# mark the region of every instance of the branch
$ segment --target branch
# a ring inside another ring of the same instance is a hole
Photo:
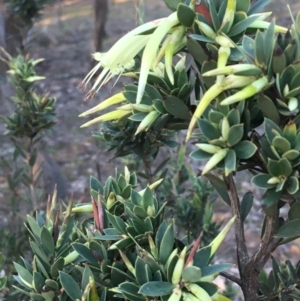
[[[269,244],[266,250],[266,252],[262,258],[257,262],[256,267],[258,271],[261,271],[270,257],[270,255],[278,246],[278,245],[281,241],[281,239],[277,239],[273,238]]]
[[[273,239],[273,236],[275,224],[275,215],[271,216],[267,216],[267,218],[265,232],[261,241],[260,245],[258,249],[253,257],[253,262],[256,266],[259,262],[260,267],[265,258],[267,260],[269,259],[271,250],[268,248],[271,243]],[[272,249],[274,248],[273,246]]]
[[[232,174],[229,175],[229,176],[225,178],[227,183],[229,187],[229,191],[228,191],[230,196],[231,206],[233,213],[236,217],[235,224],[235,233],[237,245],[237,252],[238,256],[239,268],[243,270],[247,263],[249,259],[248,251],[245,243],[244,230],[243,223],[241,218],[240,207],[240,202],[235,185]]]
[[[152,178],[151,166],[149,161],[146,161],[148,160],[144,157],[143,156],[143,161],[145,169],[145,173],[147,177],[148,183],[149,185],[153,183]]]
[[[241,279],[238,278],[233,275],[230,274],[225,272],[221,272],[220,275],[229,280],[233,282],[234,282],[240,286],[242,285]]]
[[[260,296],[256,299],[259,301],[264,300],[268,300],[277,299],[281,294],[285,294],[284,295],[292,293],[297,287],[297,284],[293,284],[295,285],[292,285],[287,288],[286,289],[279,292],[277,292],[267,296],[263,295],[264,296]]]

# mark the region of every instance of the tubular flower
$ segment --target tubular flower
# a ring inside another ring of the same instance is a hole
[[[80,126],[82,127],[80,128],[87,127],[94,124],[103,122],[108,121],[119,119],[129,114],[128,111],[119,110],[115,110],[115,111],[110,112],[100,116]]]
[[[139,103],[141,102],[147,81],[148,75],[151,67],[156,57],[159,46],[161,42],[167,33],[175,26],[179,24],[179,21],[177,17],[177,12],[174,12],[158,26],[152,34],[144,50],[142,58],[138,89],[136,102]]]
[[[269,82],[267,77],[265,76],[258,79],[247,86],[240,91],[224,99],[221,103],[221,105],[227,105],[232,104],[239,101],[249,98],[258,93],[264,88],[268,85]]]
[[[87,95],[86,98],[88,98],[92,96],[96,93],[111,79],[115,76],[121,76],[125,70],[129,70],[133,68],[135,63],[134,58],[145,46],[149,39],[149,35],[139,35],[135,36],[130,36],[123,40],[123,38],[118,41],[115,45],[119,44],[118,48],[114,48],[114,46],[106,53],[101,54],[99,53],[94,54],[94,59],[100,62],[88,73],[82,84],[85,86],[91,79],[98,69],[103,68],[102,72],[100,74],[94,84],[92,88]]]
[[[80,114],[79,117],[83,117],[101,110],[105,109],[110,106],[125,101],[126,99],[122,92],[117,94],[116,94],[109,98],[105,100],[98,105]]]
[[[171,83],[174,84],[174,77],[172,69],[173,65],[173,58],[174,54],[180,50],[182,48],[183,48],[186,43],[187,39],[185,35],[185,30],[186,30],[184,26],[178,26],[170,36],[170,39],[168,39],[168,43],[165,50],[165,65],[168,76]]]
[[[221,27],[225,27],[223,26],[227,25],[227,28],[230,29],[233,23],[236,9],[236,0],[228,0],[226,9],[221,26]]]
[[[243,76],[233,75],[229,75],[223,79],[222,82],[217,82],[206,91],[201,100],[197,108],[192,117],[187,133],[186,141],[188,141],[196,124],[198,118],[200,118],[210,103],[224,91],[231,89],[238,88],[242,88],[248,86],[256,80],[256,77],[252,76]]]
[[[104,53],[96,53],[92,56],[99,62],[87,75],[82,82],[83,90],[88,83],[99,69],[103,68],[92,88],[87,94],[86,99],[94,95],[104,85],[113,77],[117,75],[121,76],[124,71],[132,69],[134,66],[134,58],[145,46],[149,40],[152,34],[144,35],[140,35],[149,30],[154,29],[166,20],[166,18],[162,18],[151,22],[146,23],[134,29],[128,33],[119,40],[112,46],[108,52]]]

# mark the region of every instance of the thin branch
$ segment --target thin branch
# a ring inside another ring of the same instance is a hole
[[[294,285],[292,285],[287,288],[286,289],[279,292],[277,292],[267,296],[263,295],[264,296],[259,296],[257,299],[258,301],[267,300],[277,299],[281,294],[285,295],[289,294],[293,292],[297,286],[295,283]]]
[[[277,239],[273,238],[271,242],[269,244],[263,257],[257,262],[256,267],[257,270],[260,271],[262,270],[266,263],[269,259],[270,258],[270,254],[278,247],[278,245],[281,241],[281,239]]]
[[[233,275],[230,274],[225,272],[221,272],[220,275],[229,280],[233,282],[234,282],[240,286],[242,285],[241,279],[238,278]]]
[[[247,263],[249,259],[249,257],[247,247],[245,243],[244,230],[243,224],[240,211],[240,202],[232,174],[229,175],[229,176],[225,178],[229,188],[228,192],[230,196],[231,206],[233,213],[236,217],[235,224],[235,233],[237,245],[238,260],[240,269],[242,269],[243,270]]]
[[[271,216],[267,216],[266,226],[265,228],[265,232],[262,239],[259,247],[258,248],[258,249],[253,257],[253,261],[256,266],[259,262],[261,266],[261,261],[266,255],[269,259],[270,255],[270,250],[268,250],[268,248],[273,239],[273,236],[275,224],[275,215]],[[268,253],[266,252],[269,251]]]
[[[152,178],[151,164],[150,163],[145,157],[143,157],[143,161],[145,169],[145,173],[147,177],[148,183],[148,184],[152,184],[153,183]]]

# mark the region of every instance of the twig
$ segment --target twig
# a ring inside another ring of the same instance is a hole
[[[265,300],[269,300],[276,299],[278,298],[280,294],[285,294],[283,295],[289,294],[293,292],[297,286],[295,283],[294,285],[292,285],[287,288],[286,289],[279,292],[277,292],[267,296],[263,295],[264,296],[259,296],[257,299],[257,301]]]
[[[231,206],[233,213],[236,217],[235,224],[235,233],[237,245],[237,252],[238,256],[239,268],[243,270],[247,263],[249,259],[248,251],[245,243],[244,230],[243,223],[241,218],[240,207],[240,203],[233,177],[231,173],[229,176],[225,178],[229,188],[229,192],[228,190],[230,196]]]
[[[270,255],[278,246],[278,245],[281,241],[281,239],[277,239],[273,238],[271,242],[269,244],[263,257],[257,262],[256,269],[259,271],[261,271],[270,257]]]
[[[269,258],[270,256],[270,250],[267,254],[268,247],[272,241],[275,223],[275,215],[271,216],[267,216],[267,218],[265,232],[261,241],[260,245],[258,249],[253,257],[253,261],[256,266],[260,261],[261,264],[261,260],[265,257]]]
[[[28,154],[28,158],[26,158],[29,169],[29,176],[31,180],[31,182],[29,185],[32,201],[32,210],[38,209],[39,205],[38,200],[36,194],[36,188],[34,176],[34,164],[30,164],[30,159],[31,161],[32,156],[34,156],[34,151],[33,146],[34,148],[34,142],[33,138],[30,138],[29,144],[28,148],[29,148]],[[35,161],[34,163],[36,163]]]
[[[151,184],[153,182],[152,179],[152,175],[150,162],[144,157],[143,160],[144,165],[145,169],[145,173],[147,177],[148,183],[149,184]]]
[[[242,285],[241,279],[238,278],[233,275],[230,274],[225,272],[221,272],[220,275],[229,280],[233,282],[234,282],[240,286]]]

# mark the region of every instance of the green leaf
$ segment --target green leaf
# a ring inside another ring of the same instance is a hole
[[[45,266],[41,263],[40,259],[35,255],[33,260],[34,264],[38,267],[41,273],[43,274],[45,278],[49,278],[48,271],[48,267],[47,265],[49,264],[45,264]]]
[[[278,203],[279,200],[281,195],[281,191],[277,191],[274,189],[270,189],[266,191],[262,199],[262,203],[263,207],[268,208]]]
[[[165,109],[163,101],[159,99],[155,99],[157,100],[154,100],[153,105],[156,110],[160,113],[163,114],[167,113],[166,109]]]
[[[37,292],[41,293],[44,285],[45,281],[42,275],[38,272],[34,271],[33,274],[33,280],[32,284],[36,292]]]
[[[243,197],[241,203],[241,218],[243,222],[244,222],[250,211],[252,207],[253,203],[253,193],[249,191]]]
[[[198,122],[199,127],[202,133],[208,140],[212,140],[217,139],[221,136],[219,131],[208,121],[203,119],[199,119]]]
[[[188,51],[194,59],[197,62],[201,65],[203,64],[206,59],[207,61],[207,54],[199,43],[193,39],[189,37],[188,37],[186,46]]]
[[[162,100],[162,97],[158,90],[153,86],[148,84],[146,84],[145,91],[146,94],[153,100],[155,99]]]
[[[194,266],[198,267],[198,268],[202,269],[208,265],[211,255],[211,247],[209,246],[207,246],[200,249],[195,253],[194,260]]]
[[[147,264],[139,257],[138,256],[135,262],[135,269],[136,273],[135,276],[139,285],[142,285],[149,282],[149,279],[148,274],[146,270]]]
[[[283,137],[278,136],[273,139],[272,144],[280,156],[281,155],[282,155],[291,149],[291,145],[289,141]]]
[[[55,293],[53,291],[49,291],[47,292],[43,292],[42,295],[44,299],[45,297],[45,301],[53,301],[55,297]]]
[[[230,206],[231,206],[231,202],[228,194],[226,184],[220,179],[211,174],[208,173],[204,175],[210,182],[224,202]]]
[[[273,187],[277,185],[275,184],[269,184],[267,183],[269,179],[271,179],[272,176],[268,174],[259,174],[255,176],[254,176],[251,181],[252,183],[253,184],[258,187],[264,189],[268,189]]]
[[[233,147],[236,154],[236,156],[240,159],[248,159],[252,157],[255,153],[257,150],[257,148],[255,144],[249,141],[245,140],[241,141]]]
[[[159,247],[159,258],[162,264],[165,264],[173,250],[174,240],[174,226],[172,222],[167,228],[164,234]]]
[[[215,2],[210,2],[208,6],[210,15],[211,17],[214,29],[217,31],[220,29],[221,25],[221,21],[218,15],[216,4]]]
[[[266,68],[265,54],[264,51],[264,34],[262,31],[258,30],[256,33],[255,40],[255,60],[259,66],[261,66],[264,68]]]
[[[147,187],[143,195],[142,200],[142,204],[146,212],[149,206],[152,207],[154,206],[154,199],[151,189],[148,187]]]
[[[205,267],[202,270],[201,268],[202,276],[203,277],[204,277],[212,275],[219,274],[219,273],[224,271],[232,267],[233,265],[234,264],[225,263],[223,264],[217,264]]]
[[[6,285],[7,281],[7,277],[4,277],[0,278],[0,292]]]
[[[188,282],[196,282],[200,281],[201,277],[202,277],[201,270],[201,269],[195,266],[188,266],[183,269],[182,275],[182,279],[183,279]]]
[[[142,255],[144,262],[149,266],[152,273],[153,274],[155,274],[158,270],[159,272],[160,268],[156,260],[154,260],[154,258],[146,252],[145,251]]]
[[[213,70],[217,68],[217,64],[216,61],[209,59],[211,60],[208,60],[204,61],[201,67],[201,74],[203,74],[206,72]],[[207,88],[209,88],[213,86],[215,82],[215,77],[205,77],[201,80],[203,80]],[[225,113],[223,111],[219,110],[221,113]],[[196,35],[192,35],[193,37]],[[205,45],[208,46],[209,44]],[[226,113],[225,115],[227,115]],[[214,41],[213,42],[214,44]]]
[[[39,80],[43,80],[47,78],[43,76],[32,76],[22,79],[27,82],[34,82]]]
[[[280,121],[280,117],[277,109],[273,101],[268,96],[261,94],[258,97],[257,101],[258,105],[262,111],[265,117],[271,120],[276,124],[279,124]]]
[[[128,278],[125,273],[125,276],[124,273],[124,264],[120,262],[114,262],[112,266],[113,268],[111,271],[111,283],[114,288],[123,282],[125,282]]]
[[[253,22],[259,18],[259,16],[251,16],[235,24],[231,28],[228,34],[228,35],[232,37],[237,35],[241,33],[247,29]],[[237,3],[241,2],[245,2],[243,1],[237,1]]]
[[[285,222],[283,226],[282,226],[276,231],[275,236],[275,237],[282,238],[290,238],[295,237],[300,235],[300,218],[298,218],[293,220]]]
[[[154,281],[146,283],[140,287],[139,292],[141,294],[151,297],[157,297],[171,294],[174,288],[174,286],[172,283],[168,282],[165,282]]]
[[[45,282],[45,284],[51,288],[55,291],[58,291],[59,287],[57,282],[51,279],[46,279]]]
[[[27,215],[27,221],[29,225],[31,230],[35,236],[39,238],[40,237],[40,233],[41,229],[38,225],[36,221],[29,215]]]
[[[22,266],[14,262],[14,266],[18,274],[18,275],[22,281],[27,287],[32,288],[33,277],[31,273],[26,269]]]
[[[293,176],[289,177],[286,183],[286,188],[289,194],[293,195],[294,194],[298,192],[299,190],[299,181],[297,177]]]
[[[30,293],[31,300],[38,301],[45,301],[46,299],[40,294],[34,293]]]
[[[209,282],[205,282],[204,281],[196,283],[201,287],[211,296],[215,295],[218,292],[219,288],[216,284]]]
[[[296,202],[290,207],[288,214],[288,217],[289,221],[296,219],[300,219],[300,203]]]
[[[209,43],[213,43],[214,41],[214,40],[203,35],[197,34],[190,34],[189,37],[197,41],[199,41]]]
[[[186,27],[190,27],[193,25],[196,14],[194,10],[188,6],[184,4],[180,3],[178,6],[177,11],[177,16],[180,23]]]
[[[47,228],[44,226],[41,230],[40,236],[41,242],[42,245],[47,252],[49,256],[52,256],[54,253],[55,248],[54,241],[53,237]]]
[[[290,161],[292,161],[298,158],[300,154],[299,151],[293,150],[293,149],[286,152],[282,155],[282,157],[288,159]]]
[[[283,176],[288,177],[290,176],[293,170],[291,165],[289,161],[285,158],[283,158],[278,161],[277,161],[270,159],[269,158],[268,166],[268,170],[272,176],[277,177]]]
[[[228,113],[227,118],[230,126],[232,126],[240,123],[240,114],[238,109],[233,109]]]
[[[254,59],[255,57],[255,41],[253,39],[246,35],[244,35],[242,42],[242,47],[243,51],[252,58]]]
[[[113,227],[114,228],[122,234],[125,234],[126,232],[126,227],[127,227],[124,221],[119,216],[113,215],[108,212],[107,211],[107,216],[109,220]]]
[[[162,282],[162,275],[160,271],[159,270],[155,272],[153,278],[153,280],[158,282]]]
[[[210,154],[199,149],[199,150],[192,151],[189,156],[194,159],[197,160],[204,160],[206,161],[210,159],[212,155],[213,154]]]
[[[122,250],[129,247],[130,246],[134,244],[133,240],[130,238],[124,238],[126,239],[119,240],[110,247],[109,249],[115,249]]]
[[[272,1],[270,0],[260,0],[256,1],[253,5],[252,4],[248,12],[248,15],[251,15],[255,13],[259,12],[267,5]]]
[[[167,280],[171,282],[172,280],[173,273],[178,260],[179,256],[177,253],[170,261],[171,262],[167,262],[166,266],[165,270],[166,268],[166,276]]]
[[[191,114],[189,113],[189,109],[185,103],[180,99],[174,96],[169,96],[163,103],[165,108],[168,113],[177,118],[188,120],[191,118]]]
[[[274,74],[281,74],[286,67],[287,65],[287,61],[286,57],[284,53],[281,49],[279,45],[275,45],[275,49],[272,62],[272,67]]]
[[[101,195],[103,195],[103,191],[104,192],[102,184],[94,177],[92,175],[90,178],[90,189],[95,191]]]
[[[233,146],[237,144],[242,138],[244,133],[244,129],[243,124],[239,124],[235,125],[230,128],[228,137],[227,141],[230,146]]]
[[[76,252],[82,256],[85,259],[89,262],[95,265],[98,265],[98,261],[96,259],[93,255],[92,251],[86,246],[84,244],[78,243],[76,243],[76,242],[72,244],[72,246]]]
[[[180,0],[163,0],[168,8],[173,11],[176,11],[178,6],[180,3],[184,3],[186,1]]]
[[[283,133],[283,137],[289,141],[292,146],[295,142],[295,141],[297,134],[297,125],[293,122],[289,122],[284,126]]]
[[[282,130],[271,120],[267,118],[265,118],[264,126],[265,134],[268,140],[269,144],[272,144],[273,139],[277,136],[282,136]]]
[[[59,275],[59,271],[61,271],[63,269],[64,265],[64,259],[63,257],[59,257],[53,264],[51,267],[51,268],[50,272],[53,279],[56,279]]]
[[[220,112],[211,110],[209,113],[209,121],[216,124],[219,124],[220,122],[225,116],[221,113]]]
[[[134,206],[133,210],[134,214],[136,214],[139,218],[144,219],[148,216],[147,212],[144,210],[145,209],[139,206]]]
[[[144,295],[139,294],[139,287],[133,283],[129,282],[124,282],[118,286],[118,288],[122,293],[125,297],[127,299],[131,301],[146,301],[146,298],[142,296]]]
[[[236,170],[236,155],[235,151],[231,149],[228,153],[225,159],[225,175],[227,176],[232,172]]]
[[[275,43],[275,23],[274,19],[273,19],[265,32],[264,36],[263,45],[264,60],[267,66],[271,67],[270,63],[273,55]]]
[[[64,272],[59,272],[59,276],[61,284],[64,289],[70,298],[74,301],[77,299],[81,299],[82,295],[81,291],[78,285],[74,279],[68,274]]]
[[[134,114],[129,117],[128,119],[130,119],[130,120],[139,122],[143,120],[148,114],[149,113],[144,113],[140,112],[135,114]]]

